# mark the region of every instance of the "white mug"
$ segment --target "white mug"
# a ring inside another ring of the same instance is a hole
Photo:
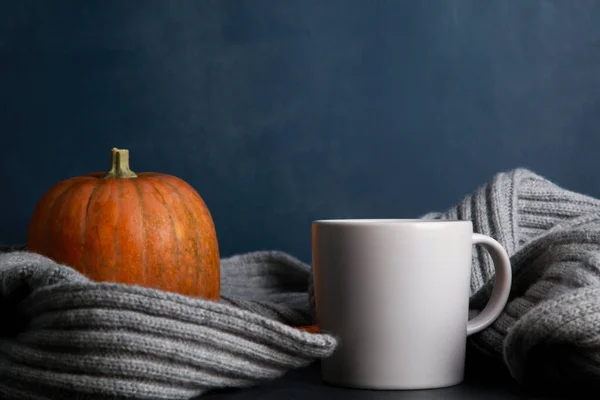
[[[471,221],[381,219],[349,220],[315,220],[312,225],[312,239],[316,317],[319,330],[335,335],[340,342],[331,357],[321,360],[323,381],[334,385],[370,389],[429,389],[456,385],[464,380],[466,337],[485,329],[500,315],[508,300],[512,278],[510,260],[504,248],[491,237],[474,233]],[[474,318],[468,320],[472,250],[474,244],[483,245],[491,255],[495,266],[494,287],[486,307]]]

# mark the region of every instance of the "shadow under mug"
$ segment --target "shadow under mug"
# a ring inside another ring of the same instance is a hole
[[[340,340],[338,346],[331,356],[322,360],[322,378],[327,383],[347,387],[390,390],[439,388],[460,384],[464,378],[466,337],[485,329],[497,319],[507,303],[512,279],[510,260],[504,248],[491,237],[474,233],[471,221],[449,220],[415,220],[393,219],[349,220],[315,220],[312,225],[312,241],[316,318],[319,330],[333,334]],[[469,320],[468,315],[473,245],[483,245],[492,257],[495,270],[494,287],[486,307],[475,317]]]

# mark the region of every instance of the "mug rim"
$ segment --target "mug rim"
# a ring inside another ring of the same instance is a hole
[[[469,224],[473,222],[470,220],[448,219],[443,219],[425,218],[421,219],[417,218],[406,219],[400,218],[334,218],[332,219],[321,219],[312,221],[313,224],[324,225],[357,226],[380,225],[403,225],[426,224]]]

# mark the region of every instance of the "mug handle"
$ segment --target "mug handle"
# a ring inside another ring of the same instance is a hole
[[[472,233],[472,245],[482,245],[488,252],[492,258],[495,271],[495,280],[493,289],[489,299],[483,310],[476,316],[467,322],[467,336],[474,334],[483,330],[489,326],[499,317],[507,303],[510,293],[512,281],[512,271],[509,257],[503,246],[492,237],[476,233]]]

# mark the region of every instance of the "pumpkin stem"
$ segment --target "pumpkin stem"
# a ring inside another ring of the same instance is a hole
[[[130,169],[129,162],[129,150],[113,148],[112,150],[111,169],[105,174],[104,179],[117,178],[123,179],[126,178],[136,178],[137,174]]]

